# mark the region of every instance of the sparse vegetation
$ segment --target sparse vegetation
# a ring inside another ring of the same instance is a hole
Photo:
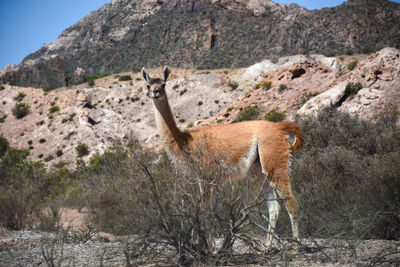
[[[97,78],[98,79],[111,75],[108,73],[105,73],[97,75],[89,74],[84,76],[83,81],[83,82],[87,82],[93,85],[89,85],[92,86],[94,85],[94,82]]]
[[[61,157],[63,155],[63,151],[60,149],[59,148],[56,152],[56,156],[59,157]]]
[[[121,75],[123,76],[119,76],[119,81],[128,81],[132,80],[131,76],[129,75]]]
[[[76,147],[77,156],[80,157],[81,157],[85,156],[89,154],[89,149],[88,145],[83,143],[79,143]]]
[[[5,90],[5,89],[4,85],[0,85],[0,91]]]
[[[46,141],[46,139],[44,138],[40,138],[39,141],[39,143],[45,143]]]
[[[280,84],[279,88],[278,86],[278,91],[281,93],[288,88],[286,84]]]
[[[20,92],[15,98],[16,101],[19,102],[20,102],[25,98],[26,94],[22,92]]]
[[[20,119],[24,117],[29,113],[30,109],[29,105],[28,105],[24,103],[18,103],[13,107],[12,111],[13,115],[18,119]]]
[[[273,109],[267,113],[264,117],[264,121],[265,120],[273,122],[277,122],[282,121],[285,119],[285,113],[282,113],[277,111]]]
[[[44,159],[45,162],[48,162],[54,159],[54,156],[50,154],[51,155],[49,155],[46,157]]]
[[[185,87],[183,90],[179,91],[179,96],[181,96],[188,91],[187,90]]]
[[[0,123],[3,123],[7,117],[7,114],[2,114],[2,116],[0,116]]]
[[[300,105],[302,106],[303,105],[309,100],[314,97],[318,95],[318,93],[316,92],[312,93],[311,92],[307,93],[302,96]]]
[[[55,105],[52,105],[49,110],[50,113],[55,113],[60,111],[60,110],[59,106]]]
[[[193,122],[189,122],[186,127],[187,128],[191,128],[195,125],[194,124]]]
[[[0,158],[2,158],[6,153],[9,149],[10,147],[8,140],[3,136],[1,134],[0,139]]]
[[[349,62],[346,67],[347,67],[347,69],[351,71],[352,70],[357,66],[358,62],[358,60],[354,60],[350,62]]]
[[[237,82],[233,81],[229,81],[228,84],[228,85],[232,91],[237,89],[239,85]]]
[[[270,81],[266,82],[265,81],[262,85],[263,89],[265,90],[269,90],[271,88],[272,84],[272,82]]]
[[[358,93],[358,91],[362,89],[363,88],[362,84],[358,82],[357,83],[353,83],[351,82],[346,85],[344,97],[348,98],[349,97],[351,98]]]
[[[237,122],[249,120],[254,120],[258,118],[259,114],[259,110],[257,106],[250,106],[246,108],[245,108],[238,113],[235,118],[233,122]]]
[[[71,131],[73,132],[69,132],[67,135],[67,136],[64,137],[64,140],[70,140],[71,136],[75,135],[76,134],[78,133],[75,131]]]

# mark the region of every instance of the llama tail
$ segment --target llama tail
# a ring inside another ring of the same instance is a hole
[[[287,121],[283,121],[285,122],[280,122],[280,129],[286,133],[289,133],[294,135],[295,136],[295,140],[292,144],[291,147],[293,151],[296,151],[302,148],[304,143],[305,137],[304,133],[301,129],[299,124]]]

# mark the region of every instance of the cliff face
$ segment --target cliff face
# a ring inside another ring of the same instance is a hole
[[[50,88],[80,83],[86,74],[114,73],[130,70],[138,70],[143,66],[153,67],[167,64],[171,66],[200,69],[205,68],[238,67],[247,66],[266,58],[274,59],[286,55],[321,53],[327,55],[350,53],[370,52],[389,46],[400,48],[400,5],[386,0],[351,0],[338,7],[309,11],[296,5],[279,5],[267,0],[144,0],[116,0],[93,12],[73,26],[65,30],[55,42],[47,44],[35,53],[28,56],[18,66],[6,68],[0,72],[0,82],[14,85]]]

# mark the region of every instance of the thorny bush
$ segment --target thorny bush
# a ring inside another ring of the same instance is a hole
[[[226,254],[231,252],[234,241],[238,238],[247,242],[257,242],[247,235],[252,227],[252,220],[257,219],[259,207],[262,203],[261,188],[255,179],[243,181],[229,181],[219,185],[216,180],[226,175],[226,167],[222,157],[208,157],[199,151],[193,158],[188,156],[184,168],[179,168],[164,153],[157,155],[152,152],[141,149],[136,143],[126,149],[118,148],[100,155],[94,156],[87,167],[82,166],[77,172],[82,178],[85,193],[83,197],[85,204],[91,212],[92,220],[100,229],[118,234],[135,234],[141,240],[138,244],[143,245],[144,240],[153,247],[155,243],[160,247],[169,247],[174,249],[176,262],[180,264],[186,264],[194,262],[216,262],[222,260]],[[210,234],[215,237],[221,238],[221,245],[216,250],[207,238]],[[209,204],[205,196],[207,189],[213,187],[213,193]],[[206,158],[213,158],[212,162],[204,159]]]

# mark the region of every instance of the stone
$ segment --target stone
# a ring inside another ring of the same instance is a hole
[[[346,88],[347,82],[341,82],[330,89],[314,97],[309,100],[298,110],[297,114],[302,115],[317,115],[320,110],[324,108],[331,107],[335,105],[343,98]]]

